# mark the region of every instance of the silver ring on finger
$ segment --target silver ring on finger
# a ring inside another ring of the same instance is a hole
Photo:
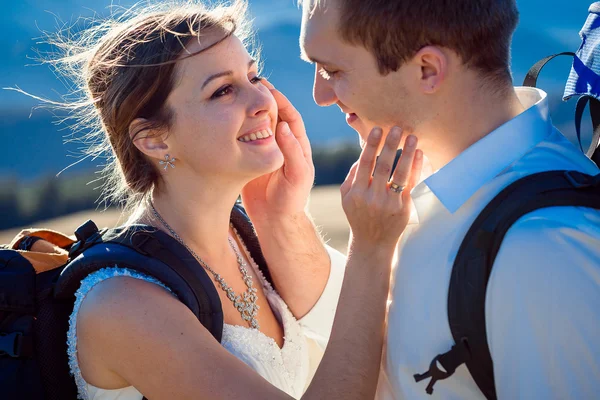
[[[390,185],[390,190],[395,193],[400,193],[404,190],[405,186],[403,185],[398,185],[397,183],[393,182],[391,182]]]

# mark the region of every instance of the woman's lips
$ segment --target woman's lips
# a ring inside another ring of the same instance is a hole
[[[350,125],[357,120],[358,120],[358,116],[354,113],[347,113],[346,116],[346,122]]]
[[[255,145],[255,146],[266,145],[271,143],[275,141],[275,139],[274,135],[272,135],[267,138],[259,139],[252,141],[244,142],[244,144]]]

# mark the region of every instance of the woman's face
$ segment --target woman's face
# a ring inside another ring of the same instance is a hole
[[[275,140],[274,134],[277,121],[277,105],[271,93],[260,81],[256,64],[238,38],[231,36],[209,49],[177,63],[175,86],[167,101],[167,105],[175,114],[165,142],[169,147],[169,154],[177,159],[175,171],[185,169],[200,178],[217,179],[221,182],[249,180],[278,169],[283,164],[283,156]],[[218,40],[217,36],[203,35],[200,42],[192,40],[186,50],[193,54]]]

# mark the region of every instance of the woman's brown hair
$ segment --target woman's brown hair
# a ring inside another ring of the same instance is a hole
[[[208,8],[195,1],[163,2],[152,5],[138,5],[101,22],[92,21],[89,27],[75,34],[68,29],[48,37],[48,42],[58,50],[59,57],[46,58],[44,62],[50,63],[56,71],[73,82],[75,90],[62,102],[56,102],[34,96],[48,106],[68,112],[75,140],[83,141],[85,157],[106,159],[102,173],[102,197],[106,202],[124,204],[126,211],[132,211],[160,180],[159,168],[135,147],[133,142],[141,134],[150,130],[166,133],[174,115],[166,105],[166,100],[176,83],[176,61],[199,54],[187,52],[186,45],[192,40],[201,40],[203,34],[209,31],[222,33],[222,39],[203,48],[202,52],[234,34],[246,44],[251,45],[252,34],[246,19],[247,0],[235,0],[233,4],[215,6]],[[131,122],[139,118],[145,119],[147,123],[130,133]]]

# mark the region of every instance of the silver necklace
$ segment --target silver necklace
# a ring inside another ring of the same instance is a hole
[[[178,242],[182,244],[197,260],[202,266],[212,274],[214,279],[227,294],[228,299],[232,301],[234,306],[240,313],[243,320],[248,322],[251,328],[259,329],[259,324],[257,318],[257,312],[260,307],[256,304],[257,300],[257,289],[253,287],[253,282],[252,277],[248,272],[246,263],[235,247],[231,238],[228,238],[229,243],[236,256],[239,269],[242,275],[243,280],[248,289],[241,295],[236,295],[234,291],[225,281],[221,276],[217,273],[192,250],[161,216],[155,208],[153,202],[148,200],[154,215]]]

